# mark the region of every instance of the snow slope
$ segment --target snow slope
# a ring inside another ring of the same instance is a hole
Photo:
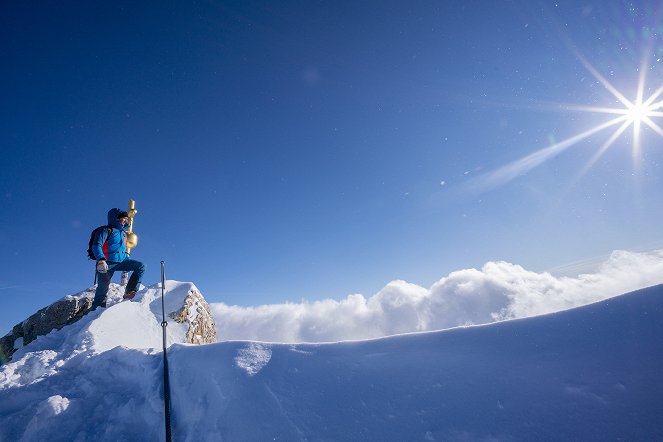
[[[169,348],[173,405],[173,436],[176,441],[357,440],[391,441],[556,440],[663,440],[663,376],[663,286],[656,286],[571,310],[537,317],[442,331],[403,335],[367,341],[320,344],[278,344],[234,341],[202,346],[175,344]],[[152,309],[157,301],[155,286],[138,296],[136,302],[123,302],[31,343],[15,355],[13,362],[0,368],[0,440],[108,441],[164,440],[161,381],[162,359],[153,335],[161,329]],[[176,291],[182,283],[167,282]],[[115,336],[123,346],[113,347]]]

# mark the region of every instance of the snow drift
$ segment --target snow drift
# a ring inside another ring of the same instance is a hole
[[[401,441],[405,440],[452,441],[483,440],[663,440],[662,406],[663,373],[663,286],[657,286],[570,310],[536,317],[442,331],[408,334],[366,341],[319,344],[285,344],[239,341],[203,345],[173,344],[169,351],[173,405],[173,436],[180,441],[349,440]],[[0,368],[0,440],[49,441],[122,440],[162,440],[164,436],[160,348],[158,319],[150,309],[150,301],[115,304],[101,313],[94,312],[78,322],[40,338],[18,351],[13,362]]]

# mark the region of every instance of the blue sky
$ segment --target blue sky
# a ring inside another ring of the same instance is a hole
[[[632,129],[627,129],[584,174],[580,173],[615,129],[599,132],[506,183],[476,188],[486,174],[609,120],[615,115],[570,109],[567,105],[624,107],[586,66],[590,66],[630,100],[636,96],[639,72],[646,71],[645,98],[660,88],[663,79],[661,2],[443,2],[423,1],[313,2],[201,2],[113,2],[108,4],[4,2],[0,14],[0,122],[2,215],[0,223],[0,305],[5,313],[0,325],[3,331],[44,305],[93,284],[93,264],[85,256],[90,230],[105,223],[107,210],[136,199],[135,231],[140,241],[132,256],[147,263],[146,285],[159,281],[159,261],[166,260],[167,278],[194,282],[211,302],[246,305],[342,297],[355,292],[371,295],[395,278],[427,286],[452,271],[502,259],[539,272],[608,253],[616,249],[641,250],[662,247],[663,137],[643,124],[639,153],[634,159]]]

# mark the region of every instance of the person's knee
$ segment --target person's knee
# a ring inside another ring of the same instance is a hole
[[[145,265],[141,261],[137,267],[136,272],[143,274],[145,270]]]

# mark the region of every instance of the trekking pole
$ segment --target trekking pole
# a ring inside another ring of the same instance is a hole
[[[164,371],[164,392],[165,414],[165,420],[166,442],[171,442],[171,425],[170,402],[170,390],[168,366],[166,343],[166,332],[167,322],[165,318],[165,306],[164,302],[165,282],[165,278],[164,261],[161,261],[161,278],[162,300],[162,320],[161,324],[163,332],[163,349]]]

